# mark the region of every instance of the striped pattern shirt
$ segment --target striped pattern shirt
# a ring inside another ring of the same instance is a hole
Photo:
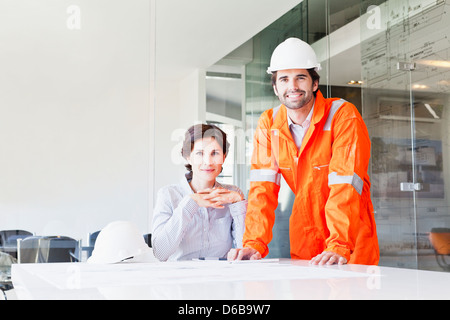
[[[242,240],[245,227],[244,223],[247,206],[247,200],[227,205],[223,209],[207,208],[200,207],[190,196],[193,192],[186,178],[183,178],[179,184],[170,185],[159,190],[153,216],[152,246],[155,255],[160,261],[175,260],[185,260],[204,257],[225,258],[229,250],[233,247],[242,247]],[[239,192],[242,196],[242,191],[235,186],[216,183],[214,187],[220,187]]]

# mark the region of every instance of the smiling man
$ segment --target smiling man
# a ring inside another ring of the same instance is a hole
[[[320,68],[314,51],[308,44],[297,38],[290,38],[278,46],[273,53],[268,73],[272,74],[273,88],[282,105],[266,111],[261,116],[255,133],[250,178],[250,188],[243,243],[244,248],[230,250],[228,260],[259,259],[268,255],[268,244],[272,238],[272,229],[275,218],[281,174],[295,195],[289,227],[291,258],[311,260],[311,264],[341,264],[350,263],[374,265],[378,263],[379,251],[372,203],[370,197],[370,180],[367,172],[370,156],[370,139],[364,121],[354,105],[344,100],[335,98],[325,99],[318,89],[320,77],[317,72]]]

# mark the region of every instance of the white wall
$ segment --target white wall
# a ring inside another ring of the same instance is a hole
[[[150,170],[150,134],[153,130],[150,108],[150,45],[153,38],[150,32],[150,1],[144,0],[125,1],[119,0],[57,0],[1,0],[0,8],[0,229],[26,229],[37,234],[72,236],[79,239],[114,220],[123,219],[135,221],[146,233],[151,189],[149,182]]]

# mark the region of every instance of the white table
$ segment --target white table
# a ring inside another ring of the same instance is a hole
[[[122,299],[219,300],[336,299],[450,299],[450,273],[384,267],[355,265],[333,266],[309,266],[308,261],[284,259],[270,259],[256,262],[248,261],[237,263],[232,263],[225,261],[200,261],[137,263],[126,263],[106,265],[95,265],[83,263],[23,264],[15,264],[12,268],[12,279],[18,299]]]

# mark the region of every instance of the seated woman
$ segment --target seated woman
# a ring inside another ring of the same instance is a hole
[[[217,183],[216,179],[222,170],[222,166],[227,154],[229,144],[226,139],[226,134],[216,126],[203,124],[199,124],[191,127],[187,130],[182,150],[182,156],[188,161],[186,167],[189,171],[180,183],[164,187],[158,192],[156,204],[153,213],[152,245],[155,256],[161,261],[172,260],[184,260],[203,257],[226,258],[228,251],[233,247],[242,247],[242,241],[247,203],[241,190],[236,186]]]

